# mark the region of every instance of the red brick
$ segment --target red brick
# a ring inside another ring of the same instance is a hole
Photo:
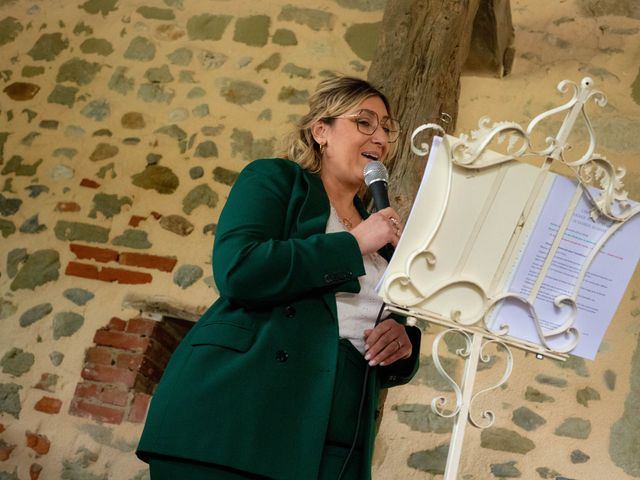
[[[176,349],[177,345],[179,344],[183,337],[181,336],[176,336],[177,332],[167,330],[164,325],[160,328],[155,328],[152,339],[153,338],[172,352]]]
[[[50,392],[54,392],[55,388],[54,388],[57,383],[58,377],[57,375],[49,373],[43,373],[40,380],[34,387],[34,388]]]
[[[120,253],[112,249],[102,248],[71,243],[69,246],[70,250],[76,255],[77,259],[92,259],[101,262],[117,261]]]
[[[99,346],[95,346],[90,348],[86,350],[85,355],[85,362],[90,363],[105,365],[112,365],[114,361],[113,356],[111,349]]]
[[[128,321],[126,329],[127,332],[141,335],[150,336],[158,324],[158,321],[142,318],[133,318]]]
[[[153,211],[149,214],[155,218],[153,219],[159,220],[163,215],[155,211]]]
[[[80,382],[76,387],[74,398],[81,398],[92,399],[102,403],[106,403],[118,406],[124,406],[127,404],[129,397],[129,392],[126,387],[115,385],[106,385],[88,382]]]
[[[102,422],[116,424],[121,423],[124,417],[124,409],[116,407],[96,404],[77,399],[71,405],[69,412],[74,415],[84,417],[89,417]]]
[[[0,440],[0,461],[6,461],[10,456],[12,452],[16,447],[16,445],[14,445],[8,444],[1,439]]]
[[[56,211],[61,212],[77,212],[81,210],[81,208],[79,204],[75,202],[58,202],[55,208]]]
[[[4,425],[0,423],[0,433],[3,433],[5,431],[5,427]]]
[[[36,434],[28,431],[26,433],[26,445],[40,455],[44,455],[48,453],[50,448],[50,442],[45,435]]]
[[[157,383],[159,382],[162,375],[164,371],[164,364],[161,368],[148,358],[146,356],[142,362],[139,369],[137,371],[141,374]]]
[[[99,345],[134,351],[142,351],[148,347],[150,339],[133,334],[129,334],[122,332],[112,331],[104,329],[98,329],[95,334],[93,341],[98,345]]]
[[[107,282],[116,282],[120,284],[142,284],[151,283],[153,279],[151,275],[145,272],[140,272],[123,269],[104,267],[99,271],[98,279]]]
[[[108,326],[106,327],[110,330],[121,331],[125,331],[125,330],[127,323],[126,321],[116,317],[112,317],[109,322]]]
[[[150,400],[152,398],[151,395],[145,393],[137,392],[135,395],[131,405],[127,419],[129,422],[138,423],[142,423],[145,418]]]
[[[34,405],[35,410],[50,414],[55,414],[59,413],[63,401],[52,397],[44,396]]]
[[[116,366],[120,368],[126,368],[130,370],[138,371],[140,368],[145,357],[141,354],[122,353],[117,356]]]
[[[80,183],[80,187],[81,186],[89,188],[97,188],[101,185],[99,183],[93,180],[85,178],[83,178]]]
[[[150,359],[157,365],[164,369],[170,358],[173,352],[169,350],[156,341],[152,338],[149,346],[144,352],[145,357]]]
[[[147,219],[147,217],[137,216],[139,215],[132,215],[129,221],[129,226],[131,226],[135,228],[138,227],[141,222]]]
[[[43,468],[40,464],[34,463],[30,466],[30,470],[29,472],[30,476],[30,480],[38,480],[41,472]]]
[[[137,372],[131,371],[127,369],[120,368],[101,365],[94,365],[90,364],[83,367],[81,374],[82,378],[86,380],[102,382],[114,384],[122,384],[128,387],[132,387],[135,383]]]
[[[80,277],[90,279],[95,279],[97,280],[99,276],[99,272],[96,266],[71,261],[67,266],[65,273],[67,275]]]
[[[166,272],[171,272],[174,268],[177,262],[177,257],[168,257],[130,252],[122,252],[118,258],[119,264],[144,268],[150,268]]]

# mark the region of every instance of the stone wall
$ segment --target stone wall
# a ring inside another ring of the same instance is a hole
[[[78,1],[0,0],[0,360],[0,478],[147,479],[146,467],[133,454],[150,394],[171,348],[189,326],[173,318],[154,323],[124,300],[131,295],[182,306],[190,312],[201,312],[218,296],[211,276],[210,252],[218,215],[236,175],[249,160],[277,153],[278,140],[304,110],[308,95],[329,70],[364,76],[375,51],[384,0],[253,1],[219,0]],[[538,362],[516,353],[516,369],[507,389],[492,395],[498,419],[492,429],[467,434],[462,478],[586,478],[640,478],[638,408],[640,368],[638,278],[636,273],[596,361]],[[640,176],[633,162],[640,152],[640,76],[637,53],[640,36],[640,14],[634,0],[613,2],[517,0],[512,5],[516,36],[516,59],[511,75],[504,79],[464,77],[458,131],[469,131],[482,115],[522,122],[563,99],[552,91],[559,80],[591,75],[610,98],[609,106],[594,114],[603,154],[627,167],[631,197],[640,198]],[[432,478],[442,467],[450,424],[432,418],[427,403],[443,387],[434,377],[429,346],[435,328],[425,326],[423,365],[412,385],[390,391],[378,440],[374,470],[377,478]]]

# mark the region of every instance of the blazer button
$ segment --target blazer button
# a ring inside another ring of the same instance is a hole
[[[278,362],[283,363],[287,361],[289,356],[288,352],[284,350],[280,350],[276,352],[275,357],[275,358]]]
[[[286,317],[291,318],[293,318],[296,314],[296,308],[291,305],[287,305],[284,310]]]

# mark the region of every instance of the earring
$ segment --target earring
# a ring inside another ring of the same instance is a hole
[[[326,143],[322,143],[324,144],[319,144],[319,150],[321,155],[323,155],[326,148]]]

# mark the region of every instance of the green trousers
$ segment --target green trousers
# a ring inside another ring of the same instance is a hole
[[[343,469],[342,480],[360,480],[363,470],[371,467],[362,463],[362,450],[367,433],[371,427],[369,420],[369,413],[363,410],[354,449],[345,468],[345,462],[351,449],[356,430],[367,365],[362,356],[348,340],[341,339],[339,345],[339,353],[332,404],[326,437],[321,459],[318,480],[336,480]],[[149,460],[151,480],[267,480],[271,478],[222,466],[173,457],[151,455]]]

